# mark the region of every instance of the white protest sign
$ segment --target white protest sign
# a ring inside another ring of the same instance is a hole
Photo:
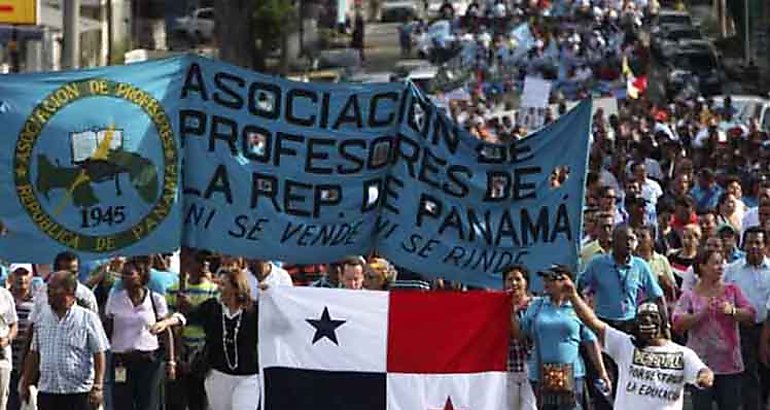
[[[523,93],[522,94],[521,107],[543,108],[547,108],[552,85],[550,81],[534,77],[528,77],[525,78]]]

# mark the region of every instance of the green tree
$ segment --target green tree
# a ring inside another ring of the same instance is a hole
[[[256,31],[257,47],[257,69],[264,69],[264,58],[270,51],[281,48],[281,67],[284,72],[287,65],[287,42],[288,36],[297,26],[298,15],[297,14],[291,0],[256,0],[256,7],[254,15],[254,26]]]
[[[249,16],[253,16],[256,4],[264,0],[242,0],[215,0],[216,37],[219,48],[219,59],[245,68],[255,68],[258,64],[255,43],[255,34],[253,22]]]

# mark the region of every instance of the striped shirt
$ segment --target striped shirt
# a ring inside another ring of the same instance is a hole
[[[18,320],[18,330],[16,338],[12,342],[12,348],[13,368],[20,372],[21,372],[24,355],[28,338],[29,325],[30,323],[28,317],[34,305],[34,301],[31,297],[28,299],[21,301],[17,299],[15,303]]]
[[[527,339],[521,339],[519,340],[511,338],[509,345],[507,371],[513,373],[523,373],[527,371],[527,363],[531,349],[531,342]],[[531,299],[520,305],[516,314],[520,321],[524,313],[529,306]]]
[[[205,301],[212,298],[217,298],[219,294],[216,283],[208,281],[204,281],[195,285],[188,283],[183,293],[187,296],[192,307],[196,307]],[[205,332],[201,326],[191,325],[186,325],[182,331],[183,343],[188,347],[196,348],[202,345],[205,340]],[[178,312],[177,303],[177,296],[180,292],[178,282],[167,289],[166,300],[168,306],[169,312],[173,313]]]
[[[314,282],[320,279],[326,271],[325,265],[321,264],[316,264],[314,265],[286,265],[283,267],[291,277],[294,286],[309,286]]]

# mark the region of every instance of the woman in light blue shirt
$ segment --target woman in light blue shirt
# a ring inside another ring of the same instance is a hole
[[[584,383],[586,372],[579,350],[581,343],[586,346],[586,351],[592,362],[599,370],[600,378],[609,386],[609,381],[595,336],[578,318],[571,304],[561,290],[561,281],[567,276],[571,277],[572,273],[564,267],[556,265],[538,274],[544,278],[545,295],[532,301],[518,324],[514,323],[514,332],[520,337],[526,337],[532,341],[534,349],[529,361],[529,376],[538,401],[538,408],[551,410],[582,409],[582,402],[585,389]],[[558,388],[559,381],[571,388],[565,389]]]

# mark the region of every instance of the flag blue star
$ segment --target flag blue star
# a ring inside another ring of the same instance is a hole
[[[328,309],[328,307],[325,307],[321,315],[320,319],[305,319],[309,324],[315,328],[315,333],[312,342],[314,344],[323,338],[327,338],[336,345],[339,345],[336,335],[335,330],[346,322],[345,320],[335,320],[331,319]]]

